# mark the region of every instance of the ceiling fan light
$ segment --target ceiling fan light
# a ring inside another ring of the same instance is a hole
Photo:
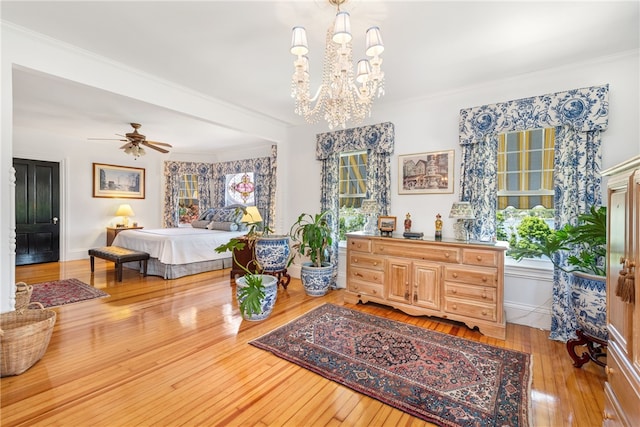
[[[138,155],[140,155],[141,156],[146,154],[146,151],[141,147],[139,147],[138,151]]]

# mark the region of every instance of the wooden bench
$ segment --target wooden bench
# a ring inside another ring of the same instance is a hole
[[[88,253],[90,257],[91,271],[93,274],[94,270],[94,257],[114,262],[116,267],[117,281],[122,282],[122,263],[139,261],[143,268],[143,275],[147,276],[147,262],[150,256],[148,253],[115,246],[106,246],[104,247],[89,249]]]

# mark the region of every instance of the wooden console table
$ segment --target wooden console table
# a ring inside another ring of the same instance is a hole
[[[470,243],[454,240],[407,239],[400,237],[383,237],[351,232],[347,237],[347,289],[344,299],[347,303],[375,302],[391,306],[411,315],[435,316],[462,322],[471,328],[476,327],[485,335],[505,340],[506,328],[503,302],[504,284],[504,252],[506,248],[487,243]]]

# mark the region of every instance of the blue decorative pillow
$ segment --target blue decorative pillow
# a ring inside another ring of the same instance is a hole
[[[219,209],[214,209],[211,217],[211,221],[220,222],[230,222],[239,223],[243,215],[242,209],[234,209],[221,208]]]

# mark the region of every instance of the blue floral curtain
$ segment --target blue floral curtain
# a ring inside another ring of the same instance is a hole
[[[274,229],[275,207],[275,202],[277,163],[277,146],[273,145],[271,149],[271,155],[267,157],[248,159],[218,163],[211,165],[212,173],[212,205],[208,207],[219,207],[224,206],[225,200],[225,195],[226,175],[248,172],[254,172],[255,193],[254,193],[256,206],[259,210],[263,218],[263,223],[270,228]]]
[[[319,134],[317,135],[316,158],[322,162],[321,189],[321,211],[329,210],[332,214],[333,244],[331,251],[331,258],[334,268],[332,287],[335,287],[338,269],[337,261],[339,232],[338,228],[339,206],[339,157],[341,153],[359,150],[367,150],[368,164],[367,198],[376,200],[379,208],[379,215],[387,215],[390,205],[390,157],[393,152],[395,133],[393,124],[388,122],[378,124]]]
[[[497,169],[495,158],[497,150],[497,134],[537,128],[556,127],[556,138],[554,179],[555,193],[554,199],[556,211],[555,224],[557,229],[567,224],[576,224],[578,215],[593,205],[599,206],[601,202],[601,149],[600,132],[606,130],[608,123],[608,103],[609,85],[604,85],[573,90],[461,110],[459,122],[459,139],[462,146],[462,155],[460,200],[472,202],[477,218],[472,230],[472,237],[481,240],[493,240],[496,236],[495,214],[497,203],[496,179]],[[577,323],[571,307],[570,292],[571,277],[557,268],[554,271],[553,311],[550,338],[565,341],[573,337]],[[569,255],[557,255],[563,259]]]
[[[164,169],[165,181],[165,188],[163,218],[163,227],[168,228],[177,227],[179,223],[179,198],[180,184],[184,175],[197,175],[198,185],[199,209],[200,213],[211,206],[211,164],[190,162],[165,161]]]

